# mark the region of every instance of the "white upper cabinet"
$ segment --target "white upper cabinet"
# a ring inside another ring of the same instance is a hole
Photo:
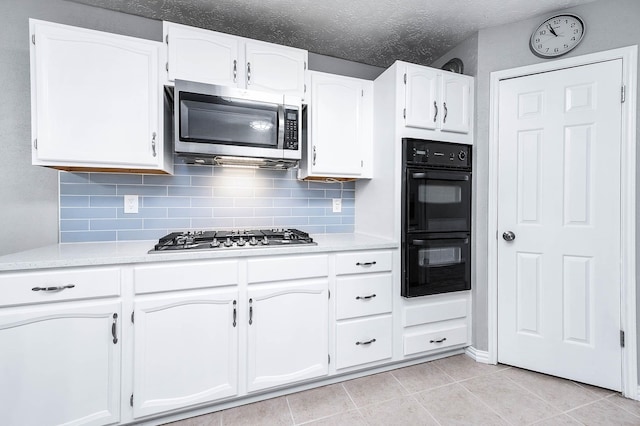
[[[165,150],[163,142],[161,88],[158,76],[162,43],[34,20],[30,20],[31,46],[32,140],[32,163],[67,170],[104,169],[102,170],[172,172],[172,157]]]
[[[236,86],[243,76],[243,62],[240,38],[234,36],[182,25],[172,24],[164,23],[165,38],[168,48],[168,62],[167,71],[169,81],[179,79],[228,86]]]
[[[307,134],[306,144],[303,137],[303,157],[298,177],[371,178],[372,146],[373,81],[311,71],[310,72],[311,99],[308,107],[306,128]]]
[[[305,76],[308,53],[304,50],[244,38],[167,22],[164,22],[164,35],[168,48],[167,77],[170,82],[178,79],[279,93],[304,98],[305,90]]]
[[[407,64],[404,76],[405,90],[405,108],[403,112],[405,127],[460,133],[469,133],[471,124],[470,114],[471,110],[471,92],[473,77],[452,73],[417,65]]]

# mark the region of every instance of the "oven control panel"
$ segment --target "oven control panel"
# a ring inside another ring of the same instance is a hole
[[[403,153],[405,164],[413,164],[428,165],[434,167],[450,168],[467,170],[471,170],[471,145],[451,143],[405,138],[403,141]]]

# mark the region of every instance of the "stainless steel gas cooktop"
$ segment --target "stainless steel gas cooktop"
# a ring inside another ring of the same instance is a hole
[[[269,229],[265,230],[237,230],[176,232],[163,236],[149,253],[156,253],[168,251],[187,250],[209,250],[243,248],[255,248],[278,247],[297,245],[317,245],[308,233],[295,229]]]

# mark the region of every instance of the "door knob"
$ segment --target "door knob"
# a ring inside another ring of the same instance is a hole
[[[512,241],[516,238],[515,234],[511,231],[507,231],[502,234],[503,239],[508,242]]]

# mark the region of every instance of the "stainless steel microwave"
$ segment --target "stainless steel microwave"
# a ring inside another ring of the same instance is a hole
[[[176,80],[173,96],[173,128],[175,153],[195,163],[245,165],[270,168],[288,168],[296,165],[301,158],[300,127],[301,100],[294,97],[180,80]]]

